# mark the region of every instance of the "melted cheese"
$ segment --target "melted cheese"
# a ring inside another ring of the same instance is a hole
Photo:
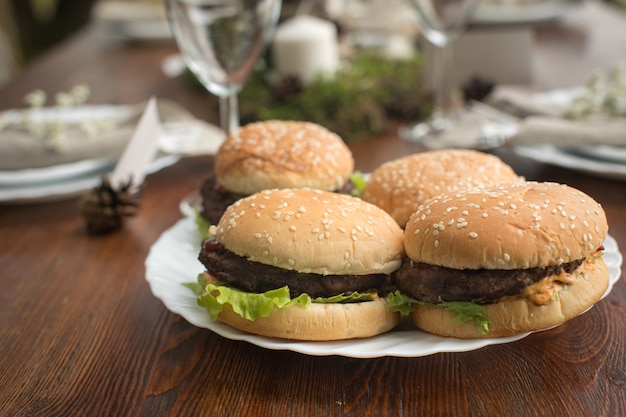
[[[597,259],[598,251],[585,259],[585,261],[575,270],[571,273],[560,272],[560,274],[549,276],[542,280],[525,288],[520,295],[537,305],[542,305],[546,304],[559,294],[563,287],[569,285],[575,285],[578,279],[584,279],[586,273],[592,273],[595,269],[595,259]]]

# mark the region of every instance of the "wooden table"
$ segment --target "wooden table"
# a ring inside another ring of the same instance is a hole
[[[231,340],[192,325],[169,310],[152,295],[144,277],[144,262],[151,246],[163,232],[180,219],[179,201],[198,188],[212,166],[212,158],[191,157],[148,177],[140,211],[120,232],[98,237],[86,235],[83,219],[77,214],[77,199],[37,204],[0,206],[0,416],[397,416],[626,416],[626,285],[622,277],[609,296],[584,315],[552,330],[536,333],[514,343],[498,345],[463,353],[442,353],[424,357],[360,359],[336,356],[310,356],[288,351],[274,351]],[[122,45],[102,42],[88,29],[35,63],[0,91],[0,110],[20,106],[23,95],[37,86],[53,93],[81,82],[90,84],[94,103],[130,104],[153,95],[177,101],[201,118],[216,123],[215,100],[161,74],[159,61],[176,50],[171,43]],[[626,183],[523,160],[504,150],[497,153],[528,179],[565,182],[590,194],[604,205],[612,234],[622,249],[626,247]],[[385,160],[421,150],[419,146],[401,141],[392,133],[352,147],[359,169],[369,171]],[[559,38],[568,43],[570,27],[546,26],[538,31],[538,39],[553,48]],[[588,50],[580,55],[582,60],[608,56],[625,58],[626,25],[611,52]],[[547,65],[539,79],[547,80],[559,69]],[[594,25],[594,33],[603,29]]]

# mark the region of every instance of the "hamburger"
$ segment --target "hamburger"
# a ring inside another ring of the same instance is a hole
[[[349,185],[349,180],[354,168],[354,162],[351,152],[339,136],[323,127],[310,122],[273,120],[248,124],[227,137],[215,156],[215,171],[203,184],[200,191],[202,202],[200,216],[210,224],[216,224],[228,206],[243,197],[266,189],[281,188],[310,188],[328,191],[338,191]]]
[[[405,226],[411,214],[424,202],[437,194],[481,186],[523,181],[511,168],[496,156],[472,150],[437,150],[414,154],[387,162],[374,170],[363,191],[363,199],[380,207],[391,214],[401,227]]]
[[[336,340],[373,336],[390,330],[398,323],[399,315],[391,310],[379,289],[388,284],[389,275],[401,265],[404,254],[402,230],[387,213],[373,205],[351,196],[313,189],[275,189],[260,192],[239,200],[228,208],[217,225],[211,228],[212,237],[203,242],[199,258],[207,271],[199,276],[200,287],[198,302],[207,308],[211,317],[243,331],[265,336],[303,340]]]
[[[602,258],[603,243],[608,230],[605,214],[601,206],[588,195],[569,186],[553,183],[526,182],[500,185],[442,194],[429,200],[410,217],[405,230],[405,247],[407,258],[394,276],[393,282],[401,294],[411,299],[413,321],[419,328],[434,334],[464,338],[499,337],[546,329],[560,324],[584,312],[600,299],[608,286],[608,269]]]

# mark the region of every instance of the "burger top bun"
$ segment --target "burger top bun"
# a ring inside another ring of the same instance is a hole
[[[267,121],[249,124],[228,136],[216,154],[215,169],[218,182],[230,191],[246,195],[266,189],[279,188],[311,188],[332,191],[341,188],[347,181],[354,169],[354,161],[350,151],[340,137],[321,126],[313,123],[294,121]]]
[[[390,273],[399,268],[404,255],[402,230],[387,213],[373,205],[354,197],[324,191],[307,189],[265,190],[239,200],[229,207],[214,230],[217,240],[229,250],[252,261],[306,273],[360,275],[374,273]]]
[[[424,201],[440,193],[475,187],[502,183],[517,182],[523,180],[510,167],[495,156],[472,150],[437,150],[410,155],[383,164],[373,172],[363,192],[363,198],[390,213],[400,226],[404,227],[410,216]]]
[[[588,195],[569,186],[555,183],[524,182],[513,184],[505,184],[450,193],[442,194],[429,200],[412,215],[405,229],[405,249],[408,256],[414,261],[456,269],[519,269],[550,266],[585,258],[601,246],[608,232],[607,221],[602,207]]]

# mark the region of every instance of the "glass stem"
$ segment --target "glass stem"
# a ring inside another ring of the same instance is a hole
[[[236,92],[224,97],[220,97],[220,121],[222,129],[228,134],[229,134],[235,131],[239,128],[239,119],[238,98]]]
[[[452,46],[449,42],[445,42],[443,46],[434,48],[436,56],[433,63],[433,79],[435,91],[433,114],[433,118],[440,118],[448,116],[451,112],[452,102],[451,78],[452,50]]]

